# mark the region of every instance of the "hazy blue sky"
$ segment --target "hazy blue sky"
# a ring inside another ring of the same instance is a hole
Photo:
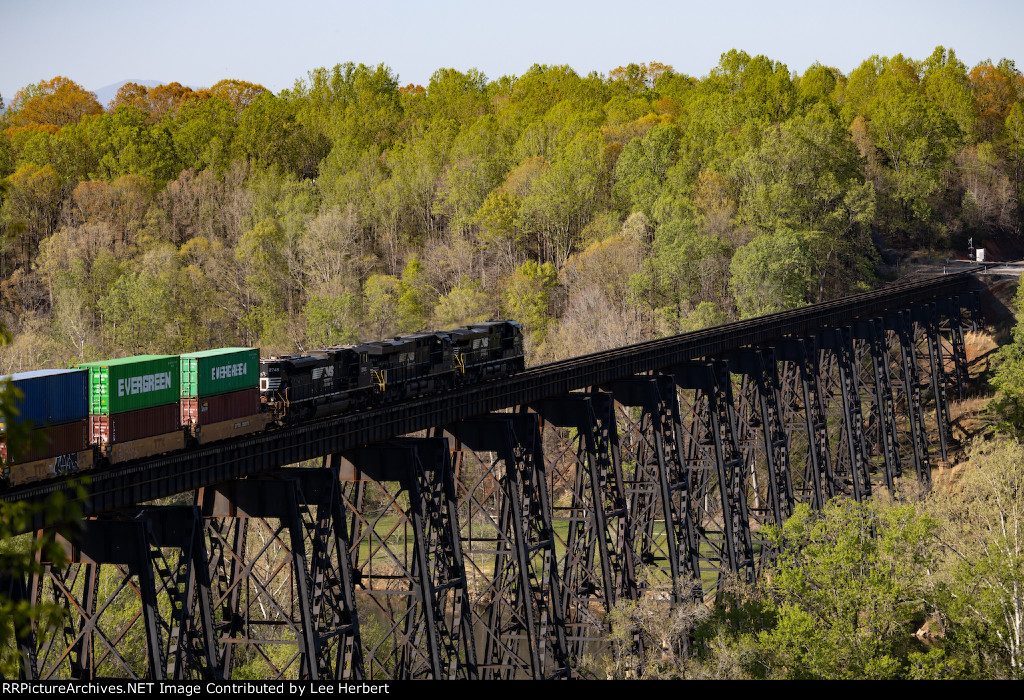
[[[177,0],[173,2],[144,0],[0,0],[0,91],[6,103],[22,86],[63,74],[92,90],[127,79],[169,81],[204,87],[226,77],[261,83],[275,92],[290,86],[311,69],[347,61],[389,65],[402,83],[426,84],[439,67],[478,68],[490,78],[522,74],[534,63],[567,64],[580,73],[605,72],[629,62],[659,61],[696,77],[705,75],[731,47],[770,57],[801,73],[816,60],[847,73],[873,54],[926,58],[937,44],[952,48],[969,68],[986,58],[1024,60],[1024,0],[853,0],[841,3],[782,0],[711,2],[640,0],[522,0],[518,2],[375,0],[325,2],[312,0]]]

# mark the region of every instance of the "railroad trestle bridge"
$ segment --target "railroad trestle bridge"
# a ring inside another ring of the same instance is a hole
[[[959,273],[543,366],[485,384],[96,472],[87,487],[85,531],[66,547],[69,562],[7,585],[12,596],[64,607],[64,623],[49,633],[19,637],[25,679],[122,677],[158,679],[297,678],[313,679],[571,677],[589,642],[601,639],[610,607],[656,588],[675,604],[701,601],[731,576],[752,581],[771,553],[759,535],[766,525],[782,522],[800,502],[818,508],[837,494],[860,499],[909,479],[928,484],[932,467],[951,447],[950,401],[963,397],[968,379],[964,332],[980,325],[980,283],[970,273]],[[9,492],[4,500],[40,501],[67,486],[55,482]],[[178,494],[188,505],[139,506]]]

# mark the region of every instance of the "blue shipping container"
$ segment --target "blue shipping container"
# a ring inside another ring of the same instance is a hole
[[[23,398],[16,403],[19,413],[18,422],[29,421],[37,428],[49,425],[56,425],[88,419],[88,370],[78,369],[52,369],[26,372],[0,377],[0,381],[9,380],[23,393]],[[4,421],[0,418],[0,433],[5,431]]]

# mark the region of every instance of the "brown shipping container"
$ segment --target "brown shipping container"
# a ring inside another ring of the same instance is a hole
[[[182,398],[180,402],[181,406],[181,419],[182,425],[198,425],[202,426],[242,417],[254,415],[260,413],[260,394],[257,388],[249,389],[201,398]]]
[[[89,421],[83,420],[74,422],[37,429],[30,432],[33,448],[21,454],[12,456],[18,464],[35,461],[78,452],[89,448]],[[0,459],[6,463],[7,457],[6,441],[0,441]]]
[[[179,404],[177,402],[160,406],[106,415],[91,415],[89,419],[91,442],[98,444],[116,444],[176,431],[180,428]]]

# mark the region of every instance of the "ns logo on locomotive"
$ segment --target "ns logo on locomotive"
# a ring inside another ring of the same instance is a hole
[[[3,487],[24,484],[189,448],[328,415],[361,410],[510,374],[524,369],[523,339],[520,325],[511,320],[494,320],[447,331],[418,333],[355,345],[334,346],[314,352],[261,359],[256,348],[223,348],[181,355],[145,355],[77,365],[73,368],[29,371],[4,377],[20,390],[17,420],[32,428],[30,447],[17,454],[7,451],[5,424],[0,419],[0,458]]]

